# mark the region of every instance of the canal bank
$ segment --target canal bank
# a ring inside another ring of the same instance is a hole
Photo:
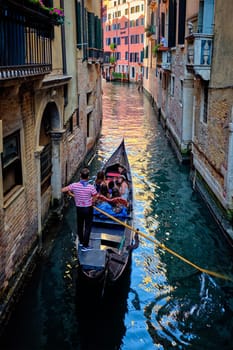
[[[77,265],[76,252],[74,247],[75,233],[75,207],[71,201],[66,208],[62,219],[46,249],[47,253],[40,260],[31,279],[14,311],[6,329],[0,340],[0,348],[4,350],[12,350],[16,348],[24,350],[64,350],[95,350],[98,343],[103,350],[153,349],[156,347],[161,350],[180,349],[230,350],[232,346],[233,321],[233,287],[232,282],[214,278],[198,271],[178,260],[148,240],[141,238],[139,247],[133,254],[131,270],[123,294],[123,287],[116,291],[100,304],[96,304],[92,292],[80,295],[75,277]],[[190,181],[190,167],[178,162],[163,129],[158,121],[150,102],[144,95],[138,92],[136,87],[110,83],[103,86],[104,112],[102,133],[97,146],[96,154],[91,163],[91,177],[93,181],[97,171],[124,137],[132,171],[134,190],[134,226],[151,238],[157,240],[198,265],[233,277],[232,251],[198,193],[192,189]]]
[[[193,157],[191,144],[188,152],[181,153],[181,145],[178,144],[178,140],[175,136],[175,133],[167,126],[166,119],[161,112],[161,108],[158,108],[153,98],[148,91],[144,89],[144,92],[151,104],[163,128],[173,150],[179,162],[183,164],[188,164],[190,167],[190,180],[193,190],[196,190],[201,196],[203,200],[206,204],[212,215],[231,247],[233,247],[233,222],[231,210],[232,209],[226,210],[208,184],[195,167],[193,163]]]
[[[214,219],[219,226],[223,234],[228,241],[232,248],[233,246],[233,232],[232,217],[231,210],[227,211],[222,205],[213,191],[208,185],[208,184],[194,166],[193,162],[193,158],[191,146],[190,147],[190,152],[181,154],[180,147],[177,143],[177,139],[174,138],[174,133],[167,128],[166,122],[161,114],[161,110],[157,108],[155,103],[150,96],[150,100],[155,111],[161,124],[165,131],[166,135],[174,151],[179,162],[183,164],[188,164],[190,167],[190,180],[193,190],[195,190],[199,193],[209,209]],[[145,94],[148,96],[148,93]]]

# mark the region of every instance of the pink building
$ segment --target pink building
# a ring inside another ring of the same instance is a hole
[[[105,6],[106,11],[103,23],[103,33],[105,61],[104,68],[104,76],[116,79],[116,78],[129,81],[136,81],[143,68],[144,46],[144,35],[145,31],[144,24],[144,0],[134,0],[128,1],[124,0],[110,1],[106,1]]]

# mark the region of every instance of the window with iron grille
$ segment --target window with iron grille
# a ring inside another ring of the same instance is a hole
[[[22,167],[21,160],[20,137],[20,132],[18,131],[3,139],[3,153],[2,157],[3,177],[3,193],[5,197],[10,191],[19,186],[22,185]]]

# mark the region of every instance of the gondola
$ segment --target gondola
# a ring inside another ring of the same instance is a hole
[[[132,227],[133,219],[133,195],[131,171],[126,151],[124,139],[105,164],[103,170],[107,179],[119,177],[118,168],[120,166],[124,167],[127,180],[129,187],[127,214],[122,217],[113,218],[105,215],[97,210],[94,211],[92,230],[89,243],[93,250],[83,252],[77,241],[76,245],[78,260],[79,274],[82,278],[90,283],[102,285],[102,292],[107,285],[112,285],[118,281],[123,274],[131,260],[132,250],[138,246],[138,239],[137,235]]]

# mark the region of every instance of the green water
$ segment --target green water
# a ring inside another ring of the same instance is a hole
[[[233,282],[217,278],[204,274],[185,263],[147,239],[141,237],[139,248],[133,252],[131,269],[122,284],[108,293],[102,301],[97,300],[94,290],[81,290],[76,278],[77,261],[74,247],[75,209],[71,203],[66,212],[63,220],[55,231],[43,257],[38,266],[18,305],[0,342],[0,350],[56,350],[129,350],[178,349],[213,350],[233,350]],[[200,267],[228,275],[233,278],[233,257],[232,250],[217,226],[197,193],[193,192],[189,177],[189,167],[179,164],[165,136],[165,131],[161,126],[148,99],[133,86],[108,83],[103,83],[104,116],[102,133],[91,169],[93,178],[97,171],[124,137],[132,172],[134,187],[134,226],[149,237],[158,241]]]

